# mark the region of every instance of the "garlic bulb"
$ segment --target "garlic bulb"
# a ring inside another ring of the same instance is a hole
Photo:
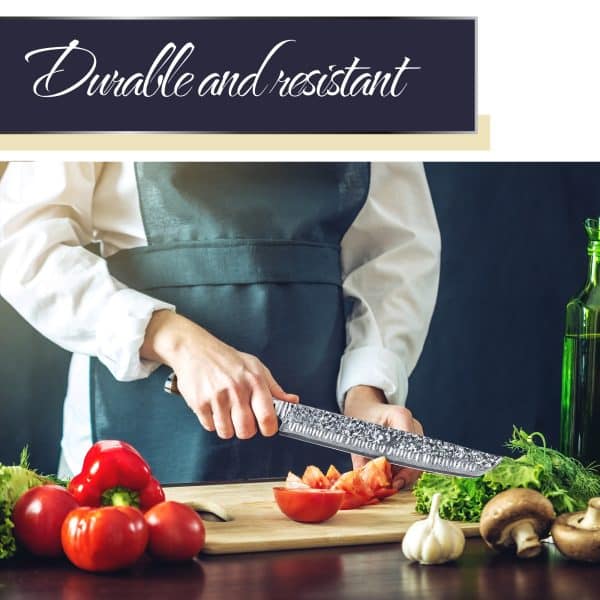
[[[429,517],[414,523],[408,528],[402,543],[402,550],[407,559],[420,562],[422,564],[439,564],[456,559],[464,552],[465,538],[461,529],[455,524],[442,518],[438,515],[441,494],[437,493],[433,495]]]

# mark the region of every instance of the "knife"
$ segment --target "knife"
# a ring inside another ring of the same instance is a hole
[[[275,411],[279,419],[279,434],[291,438],[371,458],[383,456],[392,464],[413,468],[429,472],[467,477],[478,477],[494,467],[501,461],[502,457],[456,444],[387,427],[305,405],[273,399]],[[172,373],[164,384],[164,389],[167,393],[180,395],[177,385],[176,375]]]

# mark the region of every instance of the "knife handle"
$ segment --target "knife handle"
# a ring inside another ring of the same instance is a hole
[[[163,390],[168,394],[172,394],[175,396],[181,396],[181,392],[177,386],[177,375],[173,372],[167,378],[163,386]]]
[[[175,373],[176,372],[172,372],[164,383],[163,390],[167,393],[175,395],[181,395],[177,383],[177,377]]]

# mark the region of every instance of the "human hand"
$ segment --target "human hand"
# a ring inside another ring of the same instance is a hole
[[[277,432],[278,423],[273,404],[272,398],[298,403],[298,396],[286,393],[276,381],[267,367],[255,356],[241,352],[226,344],[192,321],[171,311],[156,311],[146,330],[146,336],[140,351],[141,357],[162,362],[170,366],[175,372],[179,391],[206,430],[215,431],[220,438],[227,439],[236,436],[241,439],[252,438],[259,430],[263,436],[272,436]]]
[[[395,428],[420,435],[424,435],[421,423],[413,417],[411,412],[405,407],[387,404],[384,394],[380,389],[369,386],[357,386],[352,388],[347,392],[345,402],[345,415],[386,426]],[[422,472],[410,468],[393,466],[393,486],[398,489],[412,485]],[[355,469],[363,466],[369,460],[364,457],[357,455],[352,455],[352,462]]]

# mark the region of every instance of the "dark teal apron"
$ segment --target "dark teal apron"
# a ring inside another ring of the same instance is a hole
[[[108,259],[111,274],[129,286],[177,306],[177,310],[237,349],[260,357],[286,391],[300,394],[301,402],[337,412],[336,381],[340,359],[345,347],[345,314],[341,283],[340,241],[365,203],[370,177],[368,164],[273,164],[141,163],[136,165],[137,184],[148,246],[120,252]],[[93,440],[112,438],[129,441],[147,458],[161,482],[226,480],[285,475],[289,469],[301,473],[308,463],[326,468],[333,462],[341,469],[349,467],[348,455],[281,437],[221,440],[215,433],[206,432],[181,397],[169,396],[161,390],[170,369],[163,366],[146,379],[125,383],[116,381],[105,366],[93,358],[90,377]]]

